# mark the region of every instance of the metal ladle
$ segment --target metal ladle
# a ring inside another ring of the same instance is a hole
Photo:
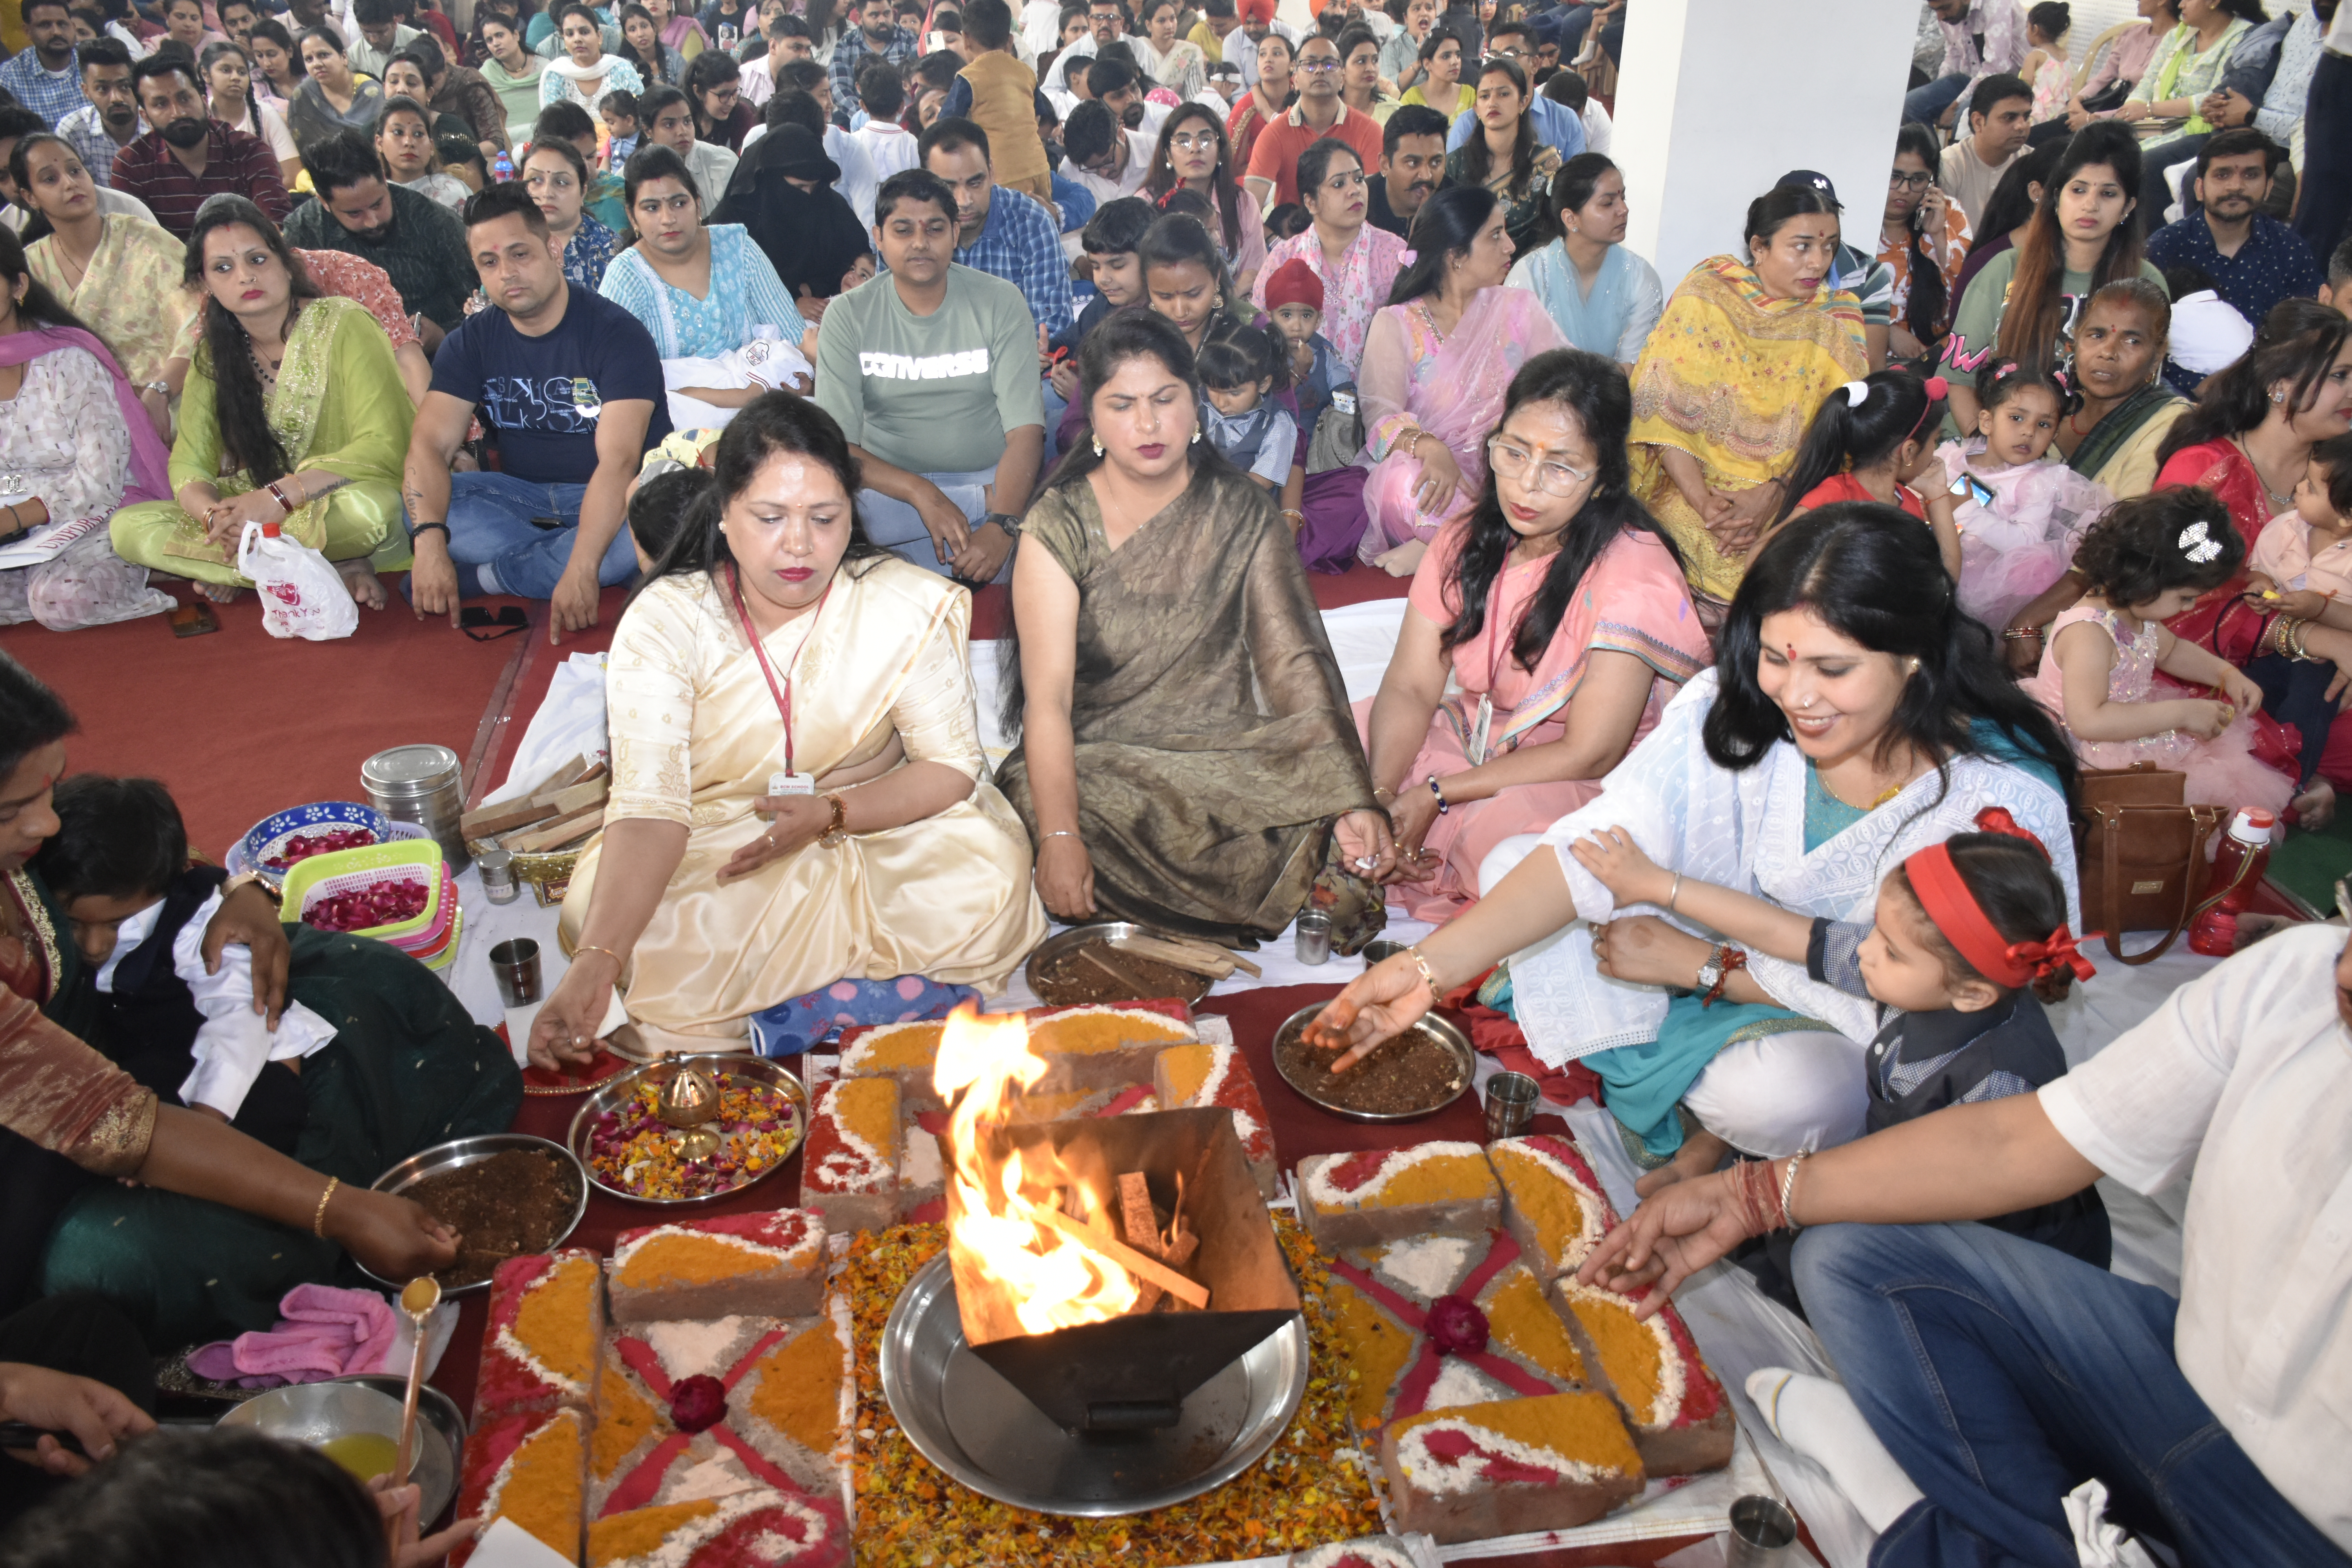
[[[674,1147],[682,1159],[699,1162],[716,1153],[720,1146],[719,1135],[705,1125],[721,1113],[720,1092],[712,1076],[696,1068],[681,1068],[660,1088],[655,1114],[667,1125],[678,1130]]]

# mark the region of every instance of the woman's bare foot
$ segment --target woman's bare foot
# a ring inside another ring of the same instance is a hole
[[[1634,1186],[1638,1197],[1647,1198],[1667,1186],[1683,1180],[1713,1173],[1731,1149],[1726,1141],[1704,1129],[1688,1127],[1683,1146],[1665,1165],[1639,1177]]]
[[[242,589],[235,584],[222,584],[203,580],[194,580],[192,585],[200,596],[213,603],[224,605],[234,603],[241,595]]]
[[[1406,577],[1413,574],[1426,548],[1424,542],[1415,539],[1387,552],[1376,558],[1375,563],[1392,576]]]
[[[2336,793],[2326,778],[2315,776],[2306,791],[2294,798],[2290,806],[2297,814],[2297,825],[2305,830],[2319,831],[2330,826],[2336,810]]]
[[[356,557],[334,563],[356,604],[365,609],[383,609],[387,605],[387,595],[367,557]]]

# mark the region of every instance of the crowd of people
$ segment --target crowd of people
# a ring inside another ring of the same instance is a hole
[[[2284,936],[2186,987],[2147,1025],[2071,1075],[2042,1001],[2087,973],[2074,835],[2083,771],[2154,763],[2195,804],[2277,837],[2326,826],[2352,780],[2352,20],[2331,0],[2141,0],[2138,21],[2087,39],[2061,0],[1928,0],[1873,243],[1822,174],[1793,168],[1722,224],[1722,249],[1670,280],[1633,249],[1608,105],[1627,4],[1331,0],[1302,28],[1253,0],[715,0],[704,9],[479,0],[462,26],[430,2],[16,0],[29,45],[0,66],[0,619],[71,631],[167,609],[161,577],[233,602],[247,531],[268,524],[331,562],[362,605],[449,618],[490,595],[543,599],[558,639],[596,625],[604,589],[634,584],[608,661],[611,802],[562,910],[571,964],[530,1031],[541,1066],[588,1060],[621,996],[630,1050],[747,1049],[751,1015],[840,982],[1003,985],[1052,922],[1112,919],[1245,946],[1318,910],[1352,954],[1397,910],[1438,930],[1349,985],[1316,1028],[1363,1047],[1472,985],[1546,1063],[1593,1073],[1648,1200],[1586,1273],[1636,1287],[1733,1251],[1815,1325],[1855,1390],[1783,1375],[1757,1402],[1884,1533],[1880,1562],[2073,1561],[2064,1495],[2096,1474],[2115,1519],[2191,1560],[2343,1561],[2352,1521],[2322,1458],[2352,1436],[2330,1395],[2352,1355],[2337,1259],[2288,1308],[2248,1299],[2247,1249],[2321,1225],[2344,1161],[2321,1133],[2316,1185],[2275,1158],[2351,1089],[2323,938]],[[395,994],[425,975],[286,940],[260,891],[191,868],[170,798],[142,783],[66,776],[71,715],[20,667],[0,658],[0,1160],[14,1173],[0,1279],[28,1326],[0,1325],[0,1407],[138,1425],[70,1373],[61,1300],[161,1347],[268,1324],[289,1283],[445,1259],[450,1238],[413,1206],[363,1192],[405,1128],[505,1124],[514,1076],[485,1066],[448,1104],[382,1106],[382,1061],[509,1059],[429,1009],[312,1047],[349,1055],[223,1107],[195,1090],[246,1003]],[[2099,1172],[2152,1191],[2184,1170],[2204,1135],[2179,1312],[2112,1276]],[[1350,705],[1316,605],[1314,573],[1410,578],[1396,647],[1375,696]],[[134,970],[195,996],[207,1031],[149,1048],[110,1000],[125,947],[236,958],[230,975]],[[1002,691],[974,697],[971,590],[1008,589]],[[991,768],[976,700],[997,702],[1012,753]],[[2184,1483],[2139,1461],[2195,1443],[2207,1456]],[[349,1170],[289,1157],[329,1123]]]

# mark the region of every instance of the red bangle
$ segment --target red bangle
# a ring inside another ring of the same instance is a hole
[[[272,481],[266,486],[267,490],[280,506],[283,512],[289,517],[296,509],[295,505],[289,500],[278,481]]]

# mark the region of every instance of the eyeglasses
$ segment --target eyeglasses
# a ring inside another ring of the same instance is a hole
[[[1496,475],[1518,479],[1534,465],[1533,475],[1526,481],[1546,494],[1564,498],[1575,495],[1579,488],[1590,482],[1594,475],[1562,463],[1537,460],[1534,454],[1497,435],[1489,438],[1486,446],[1491,469]]]
[[[1490,51],[1488,58],[1507,58],[1514,60],[1522,60],[1528,58],[1529,51],[1523,47],[1507,47]]]
[[[1934,176],[1927,172],[1908,174],[1895,172],[1890,174],[1889,182],[1890,189],[1899,188],[1907,191],[1923,191],[1932,183]]]
[[[1173,150],[1190,152],[1216,150],[1220,145],[1221,138],[1213,132],[1188,133],[1180,132],[1171,137],[1171,145]]]
[[[1295,69],[1310,74],[1323,74],[1340,68],[1340,62],[1335,59],[1319,58],[1297,60]]]

